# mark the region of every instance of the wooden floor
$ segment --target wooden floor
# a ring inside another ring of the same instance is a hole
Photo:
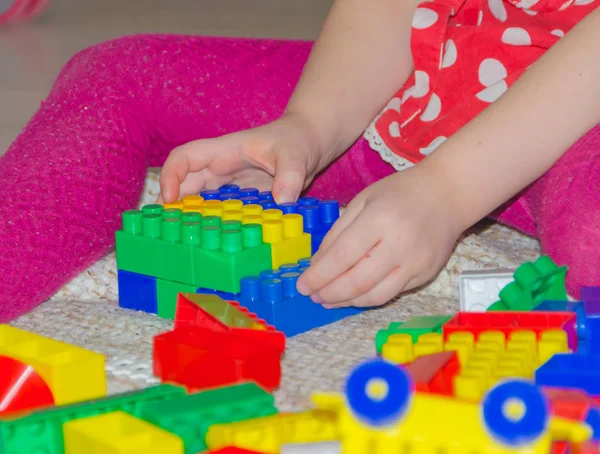
[[[0,156],[34,112],[47,93],[60,69],[74,53],[92,44],[127,34],[142,33],[180,33],[184,34],[312,39],[316,37],[322,22],[331,4],[330,0],[88,0],[52,0],[50,7],[43,15],[29,23],[13,26],[0,26]]]

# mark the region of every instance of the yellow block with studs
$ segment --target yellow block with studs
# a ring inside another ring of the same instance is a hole
[[[456,351],[462,368],[454,380],[454,391],[457,398],[466,400],[479,401],[487,391],[500,380],[510,378],[532,378],[536,369],[556,353],[568,352],[567,334],[564,330],[555,329],[542,332],[539,339],[533,331],[515,331],[506,338],[505,334],[499,331],[488,331],[481,334],[477,343],[473,334],[464,330],[450,334],[445,343],[442,333],[428,333],[421,335],[415,344],[409,334],[397,334],[390,336],[382,350],[382,356],[389,361],[399,364],[410,363],[419,357],[444,351]]]

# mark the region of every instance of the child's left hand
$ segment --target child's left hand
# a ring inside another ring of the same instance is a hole
[[[443,174],[421,164],[388,177],[367,188],[354,199],[326,237],[320,249],[311,260],[311,267],[299,278],[298,289],[302,294],[310,295],[314,301],[328,307],[356,306],[361,307],[381,305],[403,292],[423,284],[435,277],[447,261],[461,232],[465,227],[462,223],[448,184],[444,182]]]

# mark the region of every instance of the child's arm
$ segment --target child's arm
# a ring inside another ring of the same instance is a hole
[[[538,178],[554,164],[566,150],[588,131],[600,123],[600,9],[596,9],[555,45],[514,84],[508,92],[433,153],[423,164],[447,180],[449,192],[453,196],[456,213],[462,219],[462,227],[466,228],[485,216]]]
[[[368,306],[382,304],[402,291],[410,290],[434,277],[445,263],[460,232],[485,216],[535,180],[551,167],[569,147],[593,127],[600,123],[600,9],[597,9],[569,33],[524,74],[505,95],[438,148],[434,153],[417,166],[391,176],[366,189],[351,204],[327,237],[298,283],[299,291],[328,306],[343,305]]]
[[[271,188],[278,203],[293,201],[314,177],[352,144],[411,74],[413,66],[410,50],[410,38],[414,13],[419,0],[336,0],[283,117],[264,126],[215,138],[190,142],[173,150],[164,164],[161,174],[161,201],[170,202],[182,195],[196,193],[206,187],[215,187],[226,182],[239,182],[243,184]]]
[[[336,156],[342,153],[361,135],[372,120],[405,82],[413,70],[410,42],[413,15],[420,0],[337,0],[334,4],[287,108],[287,113],[302,113],[316,127],[322,140],[322,146],[326,153],[333,149]]]

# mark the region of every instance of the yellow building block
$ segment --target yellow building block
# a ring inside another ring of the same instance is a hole
[[[279,454],[282,445],[294,443],[310,443],[326,441],[334,441],[338,438],[336,413],[326,410],[311,410],[298,413],[280,414],[238,422],[230,424],[214,425],[209,428],[206,438],[206,443],[210,450],[217,450],[224,447],[233,446],[244,449],[257,451],[267,454]]]
[[[63,433],[65,454],[184,454],[184,445],[181,438],[154,425],[121,411],[113,412],[90,417],[72,420],[63,424]]]
[[[303,219],[301,215],[297,214],[287,214],[278,219],[270,219],[266,220],[263,214],[263,242],[271,244],[272,260],[273,269],[278,269],[281,265],[297,263],[301,259],[311,257],[311,235],[303,231]]]
[[[104,368],[105,360],[103,355],[75,346],[38,335],[7,325],[0,325],[0,354],[22,361],[32,366],[45,381],[52,392],[56,405],[63,405],[106,396],[106,377]]]
[[[333,411],[337,415],[339,440],[344,454],[363,454],[367,453],[388,454],[410,453],[415,454],[431,454],[435,453],[456,454],[548,454],[552,441],[566,439],[576,444],[591,438],[591,430],[587,424],[551,417],[548,430],[529,446],[515,448],[501,444],[492,438],[482,421],[481,404],[458,400],[451,397],[424,393],[416,393],[411,400],[406,414],[395,424],[378,428],[368,426],[357,420],[348,408],[344,397],[337,394],[319,394],[312,397],[318,409]]]
[[[501,379],[513,377],[518,378],[532,378],[536,368],[545,362],[556,353],[568,352],[567,334],[561,329],[543,331],[538,341],[534,331],[518,331],[511,333],[507,340],[503,333],[498,331],[489,331],[482,333],[476,343],[473,333],[467,332],[453,332],[444,343],[442,333],[427,333],[420,336],[415,344],[412,340],[412,336],[407,334],[397,334],[390,336],[382,348],[382,357],[397,364],[409,363],[422,356],[447,351],[456,351],[461,365],[461,370],[454,380],[454,391],[457,398],[478,401],[495,384]]]

